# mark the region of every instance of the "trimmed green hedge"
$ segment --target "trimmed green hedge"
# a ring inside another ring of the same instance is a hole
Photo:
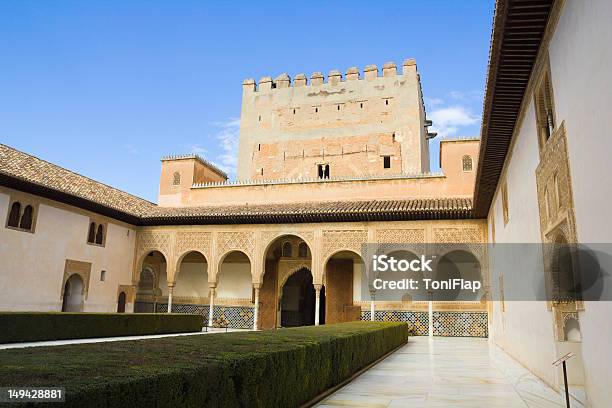
[[[66,388],[66,401],[63,407],[297,407],[351,376],[356,372],[407,341],[408,332],[406,323],[352,322],[339,324],[256,332],[236,332],[173,337],[145,340],[16,349],[0,351],[0,386],[57,386]]]
[[[195,314],[160,314],[104,313],[74,313],[52,312],[0,312],[0,343],[26,342],[71,339],[158,334],[191,332],[202,331],[202,316]]]

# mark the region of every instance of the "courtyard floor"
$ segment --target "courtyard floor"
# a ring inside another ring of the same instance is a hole
[[[406,345],[321,402],[318,408],[345,407],[389,407],[432,408],[467,407],[471,408],[488,407],[518,408],[565,407],[564,397],[545,384],[500,349],[490,343],[487,339],[469,338],[412,337]],[[583,407],[576,400],[572,400],[572,407]]]

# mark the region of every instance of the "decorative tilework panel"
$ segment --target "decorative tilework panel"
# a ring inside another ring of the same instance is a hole
[[[375,311],[375,321],[400,322],[404,322],[408,323],[411,335],[416,336],[424,336],[428,335],[429,317],[427,312],[408,311],[398,310],[392,310],[388,311]],[[367,311],[362,311],[361,320],[369,321],[371,315],[369,310]]]
[[[253,328],[253,308],[242,306],[219,306],[215,305],[213,313],[213,327],[246,328]],[[201,314],[203,317],[203,323],[208,324],[209,305],[181,304],[177,304],[173,303],[172,308],[172,313],[188,313]],[[167,313],[167,303],[157,304],[156,313]]]
[[[463,337],[488,337],[488,320],[486,312],[433,312],[433,332],[434,336]]]
[[[433,336],[459,337],[488,337],[488,320],[486,312],[433,312]],[[385,311],[375,311],[375,321],[405,322],[409,324],[409,329],[413,336],[424,336],[428,335],[429,316],[427,312],[422,312],[395,310],[389,310]],[[362,311],[361,320],[370,321],[370,311]]]

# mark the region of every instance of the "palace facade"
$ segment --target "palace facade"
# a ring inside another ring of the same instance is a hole
[[[612,191],[605,178],[610,169],[611,140],[604,137],[612,118],[607,98],[611,93],[610,52],[612,5],[608,1],[498,0],[493,25],[481,138],[442,140],[440,151],[441,173],[429,173],[429,126],[415,60],[408,59],[399,67],[392,63],[341,72],[289,75],[243,81],[238,179],[229,182],[225,173],[198,155],[163,157],[157,205],[4,145],[0,145],[0,214],[5,214],[5,227],[0,230],[0,310],[30,310],[132,312],[199,312],[209,325],[264,329],[365,319],[408,321],[415,335],[471,336],[488,337],[554,388],[562,388],[562,376],[551,363],[570,350],[570,383],[585,390],[584,398],[595,408],[612,404],[610,355],[612,306],[607,301],[508,301],[507,290],[516,280],[551,276],[555,269],[548,255],[524,263],[519,271],[497,267],[487,248],[504,243],[609,243],[612,219],[604,216]],[[433,302],[405,298],[400,301],[377,300],[363,291],[363,243],[468,244],[466,251],[438,251],[440,261],[470,264],[484,284],[475,301]]]

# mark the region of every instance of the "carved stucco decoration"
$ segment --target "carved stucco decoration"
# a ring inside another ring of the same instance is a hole
[[[394,229],[376,230],[376,242],[381,243],[425,243],[425,229],[419,228],[421,229]]]
[[[255,249],[255,236],[254,232],[218,232],[216,243],[217,256],[221,257],[225,255],[229,252],[235,250],[243,252],[249,257],[252,263],[256,260],[254,259]]]
[[[273,231],[262,231],[260,235],[262,250],[265,250],[267,246],[273,243],[277,239],[283,236],[296,236],[304,240],[310,249],[311,253],[314,249],[314,232],[310,231],[300,231],[284,230],[282,231],[278,230]]]
[[[361,255],[362,251],[362,244],[367,243],[367,231],[363,230],[329,230],[323,231],[322,244],[322,260],[325,261],[329,256],[338,251],[343,250],[351,250]]]
[[[197,251],[204,255],[207,261],[209,261],[211,251],[212,235],[210,232],[201,232],[186,231],[182,232],[178,232],[176,238],[176,252],[178,257],[192,251]]]
[[[167,258],[165,262],[169,262],[172,255],[171,235],[170,233],[156,232],[144,232],[139,234],[138,239],[138,252],[137,259],[141,259],[145,255],[152,251],[158,250]]]
[[[283,294],[282,293],[282,289],[288,278],[296,272],[304,268],[308,269],[312,272],[311,265],[311,261],[306,259],[299,259],[297,260],[280,260],[278,263],[278,276],[277,280],[279,293]]]

